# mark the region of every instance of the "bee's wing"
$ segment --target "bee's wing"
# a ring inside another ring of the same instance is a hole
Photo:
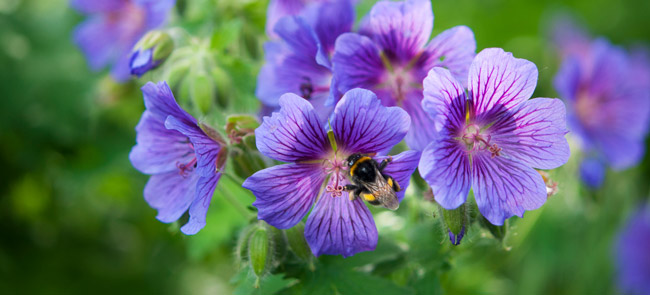
[[[381,173],[377,170],[376,180],[372,183],[367,183],[366,186],[371,192],[375,197],[378,202],[383,206],[389,209],[394,210],[399,206],[399,202],[395,193],[392,187],[388,183]]]

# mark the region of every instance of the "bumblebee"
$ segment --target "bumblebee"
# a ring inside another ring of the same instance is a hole
[[[350,199],[353,200],[359,197],[374,205],[380,205],[391,210],[396,210],[399,206],[399,201],[396,195],[401,189],[398,183],[390,176],[383,173],[384,168],[392,161],[392,157],[382,160],[380,164],[369,156],[356,153],[348,157],[347,162],[349,169],[349,176],[352,183],[345,186],[345,190],[350,191]]]

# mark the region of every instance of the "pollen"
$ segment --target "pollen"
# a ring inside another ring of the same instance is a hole
[[[492,158],[496,157],[501,155],[502,148],[501,148],[495,143],[491,143],[491,135],[487,134],[484,134],[480,127],[475,124],[470,124],[465,127],[462,137],[459,138],[466,146],[469,152],[475,151],[486,150],[490,152]]]

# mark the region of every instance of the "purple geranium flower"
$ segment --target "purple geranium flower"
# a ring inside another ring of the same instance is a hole
[[[400,2],[381,1],[376,3],[361,25],[360,34],[348,33],[341,35],[336,42],[334,55],[332,60],[334,76],[339,91],[343,92],[356,87],[369,89],[376,93],[384,105],[402,107],[407,111],[412,119],[413,125],[406,137],[407,144],[412,148],[422,150],[435,135],[435,130],[429,127],[433,125],[430,118],[425,114],[420,105],[422,98],[422,82],[428,71],[435,66],[447,67],[457,79],[464,82],[471,61],[475,54],[476,46],[472,31],[464,26],[455,27],[441,33],[427,44],[433,25],[433,16],[430,0],[410,0]]]
[[[645,147],[644,140],[647,133],[650,116],[650,64],[647,54],[641,50],[628,54],[622,49],[612,45],[604,39],[599,39],[586,43],[584,36],[573,41],[567,41],[559,47],[565,48],[562,52],[565,58],[555,78],[554,85],[560,96],[567,103],[569,128],[578,138],[585,157],[580,169],[583,181],[595,189],[603,183],[606,165],[616,170],[626,169],[639,163],[643,156]]]
[[[326,118],[331,112],[333,108],[333,103],[328,103],[332,78],[330,59],[329,55],[333,52],[335,39],[344,32],[349,32],[354,21],[354,10],[350,0],[333,0],[314,3],[305,6],[299,15],[285,17],[279,20],[275,26],[275,31],[281,39],[277,41],[270,41],[265,44],[265,64],[259,73],[256,94],[263,104],[277,110],[279,97],[286,93],[295,93],[308,100],[312,103],[322,119]]]
[[[618,272],[618,280],[619,286],[625,294],[650,294],[650,205],[644,205],[630,218],[620,234],[616,249],[616,253]]]
[[[137,143],[133,148],[129,156],[130,160],[134,167],[143,173],[152,175],[144,189],[144,197],[151,207],[158,210],[157,220],[167,223],[176,221],[189,209],[190,220],[180,230],[186,234],[195,234],[205,226],[206,214],[214,191],[221,175],[220,170],[223,166],[222,143],[217,142],[216,132],[205,125],[199,125],[195,119],[178,105],[168,85],[164,81],[157,84],[149,82],[142,89],[146,108],[136,128],[137,135],[136,139]]]
[[[315,202],[306,224],[305,236],[314,255],[327,254],[349,256],[362,251],[374,250],[377,242],[377,230],[369,210],[360,198],[351,201],[344,187],[350,183],[347,177],[346,159],[353,153],[369,154],[388,150],[403,139],[410,125],[409,115],[403,110],[395,107],[384,107],[372,92],[362,89],[355,89],[346,93],[335,107],[331,123],[337,149],[333,149],[327,134],[328,123],[322,124],[313,106],[296,94],[285,94],[280,99],[280,111],[264,119],[264,123],[255,131],[258,150],[270,158],[289,163],[265,169],[256,173],[245,181],[243,186],[254,193],[256,200],[253,205],[258,208],[258,218],[278,228],[285,229],[296,225],[308,212]],[[408,151],[395,156],[383,172],[391,176],[403,187],[397,194],[398,200],[402,199],[411,176],[417,165],[419,153],[415,151]],[[375,157],[380,160],[386,157]]]
[[[92,70],[97,71],[112,63],[111,75],[117,80],[123,82],[130,78],[129,60],[131,51],[136,42],[148,31],[161,25],[165,22],[168,12],[175,5],[175,0],[72,0],[72,6],[82,13],[91,16],[76,28],[74,34],[74,41],[79,46],[86,57]]]
[[[567,162],[570,153],[568,144],[564,136],[567,132],[566,128],[564,103],[559,99],[539,98],[528,100],[536,87],[538,73],[534,64],[526,60],[518,59],[498,48],[490,48],[480,52],[470,66],[468,80],[468,95],[449,70],[437,67],[431,70],[424,81],[424,99],[421,105],[431,117],[439,134],[424,150],[419,165],[419,171],[432,188],[436,201],[445,209],[453,209],[465,203],[471,186],[480,211],[487,220],[496,225],[502,225],[504,220],[514,215],[523,216],[524,211],[538,208],[547,200],[546,185],[541,175],[532,168],[553,169]]]

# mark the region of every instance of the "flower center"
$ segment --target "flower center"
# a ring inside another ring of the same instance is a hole
[[[396,61],[383,51],[380,56],[386,72],[379,87],[391,91],[392,96],[395,100],[395,104],[399,106],[406,98],[406,96],[410,90],[421,90],[422,86],[413,75],[412,72],[414,65],[418,58],[416,57],[409,61],[405,62]]]
[[[333,156],[328,159],[323,160],[323,165],[326,173],[330,175],[330,178],[326,187],[326,192],[331,194],[332,197],[337,197],[341,196],[344,190],[345,186],[345,171],[348,169],[344,162],[347,157],[342,157],[336,152]]]
[[[188,140],[188,144],[190,147],[194,156],[188,163],[182,163],[179,161],[177,161],[176,166],[179,170],[179,174],[183,176],[184,178],[188,176],[191,172],[193,172],[196,167],[197,163],[197,159],[194,150],[193,144],[189,142],[189,138]]]
[[[495,143],[490,143],[491,139],[491,135],[482,133],[481,128],[475,124],[471,124],[466,126],[460,139],[466,146],[470,152],[475,151],[484,150],[488,150],[491,154],[491,158],[493,158],[500,155],[501,148]]]
[[[600,122],[601,124],[603,119],[599,114],[600,106],[602,99],[598,98],[592,97],[584,91],[581,91],[576,98],[575,106],[575,112],[578,118],[585,126],[590,127],[595,127]]]

